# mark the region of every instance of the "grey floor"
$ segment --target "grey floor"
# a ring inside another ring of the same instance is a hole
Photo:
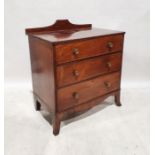
[[[61,131],[58,137],[53,136],[52,132],[52,128],[49,122],[50,117],[48,113],[42,112],[42,113],[34,111],[33,100],[32,95],[30,89],[16,88],[10,88],[5,90],[5,155],[149,155],[149,91],[147,88],[135,89],[127,89],[122,91],[122,107],[116,107],[113,101],[112,97],[107,100],[105,104],[102,104],[75,118],[65,121],[61,123]]]

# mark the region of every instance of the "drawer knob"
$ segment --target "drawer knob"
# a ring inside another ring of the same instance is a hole
[[[76,48],[73,49],[73,53],[75,56],[79,55],[79,50]]]
[[[78,98],[79,100],[79,93],[75,92],[73,94],[73,98],[77,100]]]
[[[114,46],[112,42],[108,42],[108,46],[109,48],[113,48],[113,46]]]
[[[106,88],[110,88],[111,87],[111,83],[109,82],[104,82],[104,84]]]
[[[74,70],[73,73],[73,75],[77,77],[78,76],[80,75],[78,70]]]
[[[111,62],[107,62],[107,67],[110,69],[112,66]]]

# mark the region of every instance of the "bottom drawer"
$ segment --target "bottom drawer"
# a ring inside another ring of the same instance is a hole
[[[94,98],[98,97],[115,90],[119,89],[120,85],[120,72],[116,72],[114,73],[97,77],[87,81],[83,82],[70,86],[64,88],[58,89],[57,96],[57,104],[58,111],[62,111],[68,108],[74,107],[74,106],[88,101]]]

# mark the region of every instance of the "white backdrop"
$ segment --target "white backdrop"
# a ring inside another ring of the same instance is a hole
[[[5,0],[5,81],[7,84],[26,83],[31,85],[31,76],[28,43],[27,37],[24,32],[24,29],[30,27],[45,26],[54,23],[56,19],[68,19],[72,22],[77,24],[92,23],[94,27],[97,27],[111,29],[124,31],[126,32],[124,49],[123,72],[122,78],[123,82],[122,87],[135,86],[133,87],[142,86],[148,86],[149,82],[149,5],[147,0],[84,0],[77,0],[79,1],[71,0],[27,0]]]
[[[5,155],[63,155],[92,155],[96,154],[111,155],[115,154],[118,155],[129,155],[133,154],[140,155],[149,155],[149,67],[149,4],[148,0],[5,0],[5,83],[7,87],[5,94]],[[79,24],[91,23],[95,27],[126,31],[125,39],[123,64],[122,85],[121,100],[123,106],[118,108],[114,105],[112,99],[109,103],[106,99],[107,104],[100,104],[86,113],[70,120],[61,122],[61,128],[60,135],[55,138],[52,134],[52,127],[43,118],[39,112],[35,112],[33,105],[33,101],[31,79],[30,60],[28,42],[27,36],[25,34],[25,28],[45,26],[54,23],[56,19],[69,19],[72,23]]]

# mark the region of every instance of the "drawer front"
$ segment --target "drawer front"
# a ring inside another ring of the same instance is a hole
[[[57,77],[58,87],[60,87],[75,83],[80,81],[88,79],[92,77],[106,73],[107,73],[120,70],[121,66],[122,53],[114,53],[116,54],[112,54],[98,57],[86,60],[78,61],[80,62],[75,62],[63,65],[57,67]]]
[[[58,111],[62,111],[68,108],[74,107],[74,106],[88,101],[94,98],[98,97],[115,90],[119,89],[120,85],[120,72],[116,72],[111,74],[92,79],[88,81],[77,84],[71,86],[58,89],[57,96],[57,103]]]
[[[55,49],[56,55],[56,63],[59,64],[86,58],[95,56],[105,54],[111,52],[121,51],[123,47],[123,35],[116,35],[112,36],[109,36],[92,39],[82,41],[78,41],[70,43],[60,44],[62,45],[56,45]]]

